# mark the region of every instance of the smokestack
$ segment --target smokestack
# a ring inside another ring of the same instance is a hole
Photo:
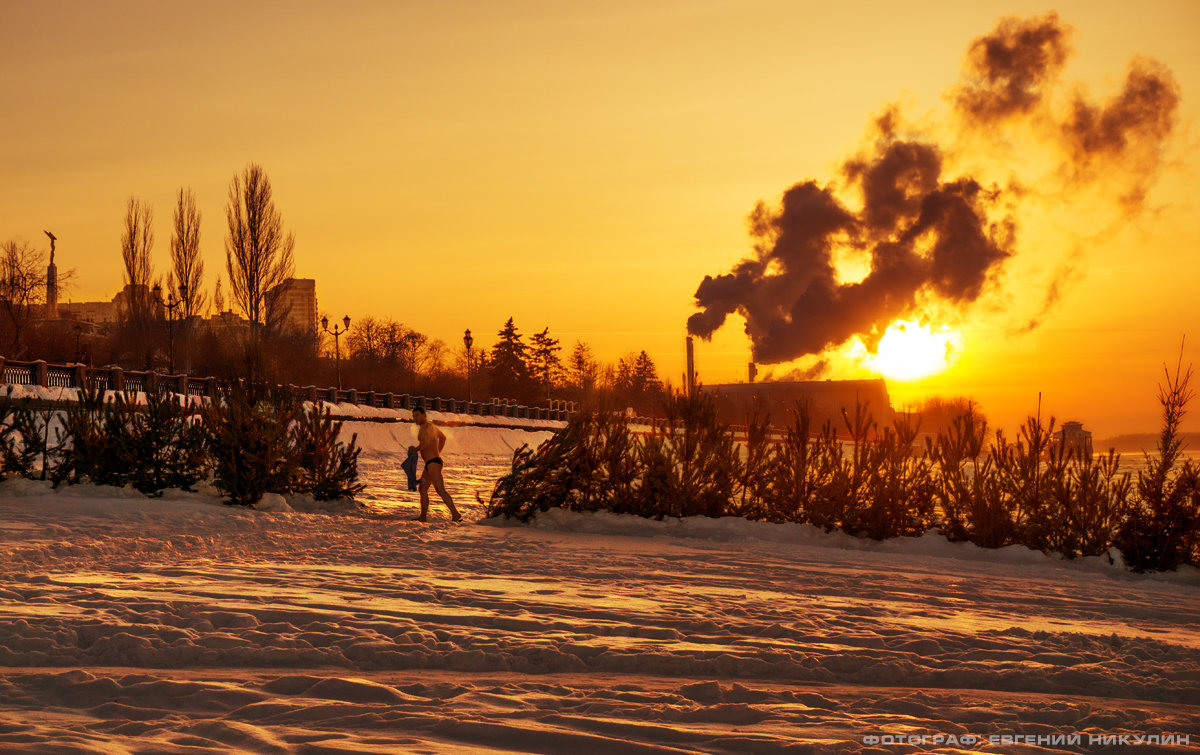
[[[687,395],[690,397],[695,394],[695,374],[693,337],[689,334],[686,339],[686,385]]]
[[[756,365],[752,360],[748,365],[748,383],[754,383],[757,375],[757,370]]]

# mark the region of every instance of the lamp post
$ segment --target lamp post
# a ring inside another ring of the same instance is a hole
[[[80,363],[81,359],[80,340],[82,329],[80,325],[77,323],[72,327],[75,335],[76,355],[75,363]]]
[[[327,316],[322,316],[321,323],[323,329],[334,337],[335,341],[335,363],[337,378],[337,389],[340,391],[342,387],[340,375],[340,354],[339,337],[350,329],[350,318],[347,314],[343,319],[344,327],[340,331],[335,323],[334,329],[330,330],[328,326],[329,322]]]
[[[466,371],[467,377],[468,403],[472,401],[471,382],[471,351],[473,343],[473,338],[469,328],[465,330],[463,341],[466,348],[467,363],[467,367]]]
[[[173,342],[173,311],[185,302],[187,289],[186,284],[180,284],[179,289],[179,298],[177,299],[174,291],[168,291],[168,301],[164,304],[161,297],[162,290],[160,285],[156,284],[153,289],[155,296],[156,302],[167,310],[169,339],[169,374],[174,375]]]

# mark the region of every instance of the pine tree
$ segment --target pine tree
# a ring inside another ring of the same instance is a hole
[[[202,409],[203,426],[208,436],[207,441],[214,473],[214,483],[232,505],[253,506],[268,492],[283,493],[289,492],[298,461],[290,428],[300,415],[300,406],[293,398],[278,391],[273,392],[261,385],[248,386],[234,383]]]
[[[358,459],[362,449],[356,445],[357,433],[353,434],[348,445],[339,438],[343,423],[332,419],[330,408],[319,405],[311,406],[299,414],[292,428],[296,462],[293,472],[294,476],[291,487],[294,492],[311,494],[315,500],[322,501],[344,498],[351,499],[366,486],[358,481]]]
[[[642,411],[653,409],[661,397],[662,387],[654,362],[645,350],[635,355],[631,354],[619,359],[614,380],[614,388],[618,396],[628,405]]]
[[[595,359],[589,346],[581,341],[577,341],[568,359],[567,370],[572,387],[576,389],[581,396],[586,394],[593,390],[598,379],[599,373],[599,364]]]
[[[638,355],[634,363],[633,370],[634,385],[636,390],[642,394],[657,393],[661,388],[661,382],[657,374],[656,365],[644,349]]]
[[[133,459],[129,473],[129,481],[142,493],[159,496],[164,489],[175,488],[190,490],[206,473],[206,440],[204,428],[191,418],[191,410],[182,399],[164,388],[146,392],[145,406],[131,408],[125,428],[125,438]]]
[[[499,340],[492,349],[489,363],[493,391],[502,397],[523,400],[531,397],[534,385],[528,360],[528,349],[517,329],[511,316],[498,334]]]
[[[531,354],[532,370],[541,388],[543,395],[549,398],[552,390],[557,384],[563,371],[562,363],[559,354],[561,348],[559,339],[550,337],[548,327],[542,331],[533,335]]]

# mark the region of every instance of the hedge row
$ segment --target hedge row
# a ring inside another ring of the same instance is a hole
[[[989,437],[985,422],[970,411],[955,419],[950,429],[922,445],[915,442],[920,428],[902,418],[881,429],[863,404],[843,413],[843,427],[812,428],[809,406],[798,403],[781,440],[771,438],[767,416],[751,416],[745,446],[735,442],[728,426],[719,422],[713,400],[705,393],[670,395],[664,406],[665,416],[646,437],[635,436],[620,413],[597,408],[582,410],[562,430],[535,450],[525,446],[515,452],[510,472],[497,482],[488,504],[488,514],[527,519],[554,506],[577,511],[608,511],[649,517],[738,516],[756,520],[805,523],[873,539],[920,535],[935,527],[948,538],[994,548],[1017,544],[1070,558],[1104,554],[1116,547],[1133,570],[1167,570],[1186,563],[1200,566],[1200,470],[1190,462],[1180,463],[1179,423],[1189,398],[1189,372],[1168,379],[1160,394],[1165,419],[1157,454],[1147,457],[1147,468],[1132,478],[1113,451],[1098,457],[1070,452],[1062,441],[1053,441],[1055,422],[1031,416],[1013,441],[998,431]]]
[[[189,405],[184,397],[162,390],[148,393],[140,405],[133,393],[119,393],[108,398],[99,389],[81,389],[75,402],[64,409],[35,408],[28,400],[13,400],[11,390],[0,402],[0,474],[52,480],[54,485],[86,483],[119,486],[132,485],[144,494],[155,496],[170,488],[190,490],[202,480],[210,480],[230,504],[248,506],[257,503],[265,493],[309,494],[319,501],[352,497],[364,487],[358,483],[356,434],[348,444],[338,439],[342,423],[332,419],[329,410],[312,405],[307,407],[285,392],[266,387],[236,385],[221,391],[217,398],[199,406]]]

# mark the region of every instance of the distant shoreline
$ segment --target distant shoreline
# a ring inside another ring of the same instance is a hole
[[[1096,452],[1104,452],[1111,448],[1119,452],[1142,451],[1155,452],[1159,438],[1159,433],[1136,433],[1132,434],[1123,434],[1093,442],[1093,447]],[[1188,432],[1180,434],[1185,450],[1195,453],[1200,451],[1200,432]]]

